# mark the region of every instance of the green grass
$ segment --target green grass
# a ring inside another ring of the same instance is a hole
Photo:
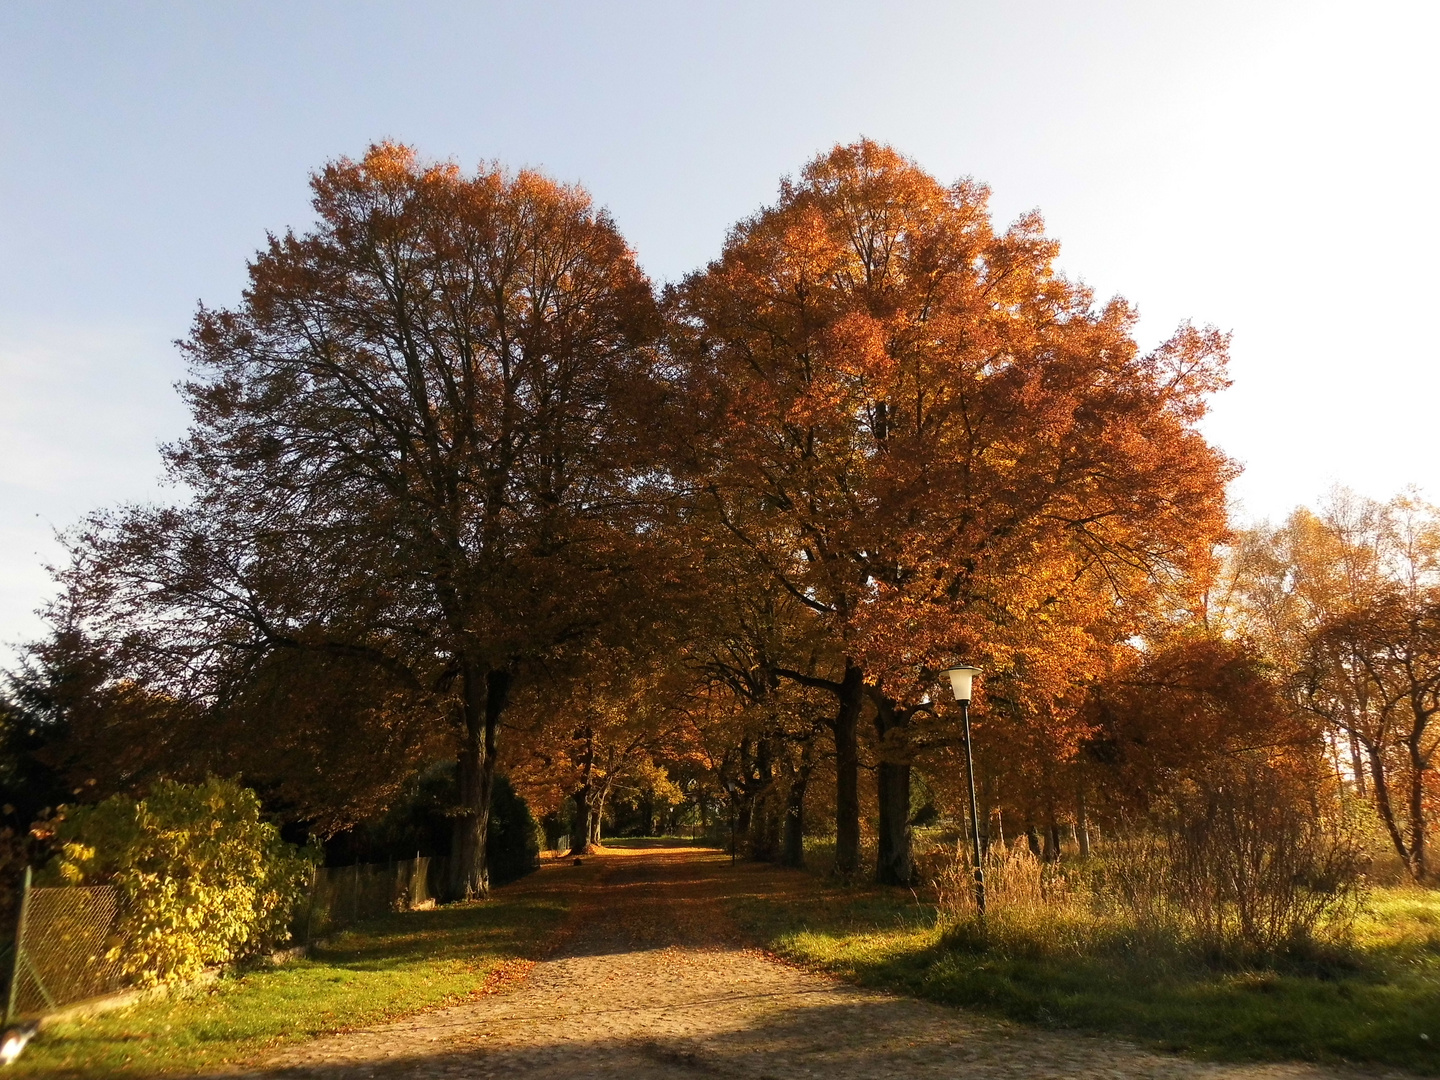
[[[288,1044],[325,1034],[402,1017],[425,1008],[460,1002],[482,991],[487,978],[503,961],[529,956],[565,913],[561,897],[501,889],[489,901],[400,914],[364,925],[317,948],[311,958],[230,975],[187,996],[149,1002],[124,1010],[56,1025],[44,1030],[7,1074],[16,1077],[114,1076],[188,1072],[251,1062]]]
[[[891,989],[946,1003],[974,1007],[1026,1023],[1121,1034],[1158,1048],[1218,1059],[1344,1061],[1389,1065],[1428,1075],[1440,1075],[1440,892],[1396,889],[1377,892],[1357,928],[1354,951],[1291,970],[1214,970],[1194,961],[1115,955],[1060,957],[1001,955],[945,946],[932,908],[901,892],[825,886],[817,883],[776,896],[754,895],[734,902],[734,916],[776,953],[869,986]]]
[[[628,849],[649,849],[711,847],[717,846],[715,842],[702,835],[697,838],[686,836],[607,837],[601,841],[601,848]]]

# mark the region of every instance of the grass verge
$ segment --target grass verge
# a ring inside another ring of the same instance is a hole
[[[253,1062],[292,1042],[394,1019],[425,1009],[460,1002],[486,992],[514,961],[532,955],[565,915],[564,898],[524,887],[497,890],[488,901],[399,914],[355,928],[316,948],[310,959],[228,975],[196,992],[47,1028],[8,1072],[9,1076],[92,1077],[189,1073]]]
[[[1125,1035],[1157,1048],[1228,1060],[1298,1060],[1379,1064],[1440,1076],[1440,893],[1410,889],[1378,890],[1357,929],[1357,947],[1348,955],[1294,970],[1213,970],[1195,962],[1130,955],[1063,957],[1000,955],[945,946],[932,908],[896,891],[832,886],[797,875],[796,888],[778,894],[750,894],[733,902],[733,917],[777,954],[866,985],[975,1008],[1027,1023]]]
[[[686,849],[700,847],[707,847],[711,848],[721,846],[713,838],[681,836],[651,836],[649,837],[606,837],[601,842],[601,848],[625,850],[674,849]]]

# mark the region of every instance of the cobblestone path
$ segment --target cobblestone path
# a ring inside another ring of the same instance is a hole
[[[508,1080],[693,1077],[851,1080],[855,1078],[1164,1078],[1168,1080],[1304,1080],[1363,1075],[1300,1065],[1216,1065],[1156,1054],[1118,1040],[1036,1030],[933,1004],[854,987],[774,961],[744,944],[722,910],[723,897],[738,881],[724,858],[698,849],[603,853],[581,867],[551,864],[518,888],[576,890],[579,894],[566,931],[534,967],[512,969],[510,983],[470,1003],[420,1014],[398,1023],[332,1036],[295,1047],[266,1063],[260,1076],[312,1077],[321,1080],[357,1077],[454,1078],[504,1077]]]

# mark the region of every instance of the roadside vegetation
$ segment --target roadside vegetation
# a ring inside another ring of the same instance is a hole
[[[1042,1022],[1120,1031],[1200,1052],[1427,1064],[1440,1032],[1432,906],[1423,892],[1367,894],[1377,850],[1414,886],[1433,885],[1440,790],[1440,508],[1408,493],[1381,503],[1342,491],[1276,525],[1233,522],[1226,492],[1238,466],[1207,440],[1203,418],[1228,380],[1228,334],[1188,323],[1146,352],[1130,305],[1065,276],[1038,213],[997,225],[982,183],[940,181],[894,149],[863,139],[819,154],[730,231],[716,258],[660,289],[614,222],[580,187],[490,164],[471,174],[392,142],[317,170],[308,225],[271,233],[234,308],[201,307],[185,340],[187,435],[163,451],[170,502],[95,511],[68,533],[43,634],[0,679],[0,941],[16,926],[26,876],[116,894],[116,934],[101,947],[139,986],[263,955],[298,924],[308,864],[350,868],[356,921],[363,865],[436,859],[432,900],[464,904],[531,866],[541,843],[579,858],[614,834],[723,838],[735,860],[824,867],[837,880],[940,890],[929,909],[865,891],[799,896],[795,912],[751,912],[778,950],[867,979]],[[196,1001],[96,1023],[95,1060],[150,1070],[237,1059],[279,1041],[449,1000],[543,926],[504,901],[491,914],[460,907],[335,945],[310,965],[234,977]],[[912,843],[918,826],[971,837],[974,860],[999,860],[990,913],[968,910],[964,864],[946,881]],[[199,811],[172,827],[160,810],[178,802]],[[16,938],[62,938],[38,918]],[[97,955],[66,940],[72,969]]]
[[[9,1071],[15,1077],[144,1076],[201,1071],[256,1062],[288,1045],[318,1036],[393,1020],[425,1009],[459,1003],[494,990],[516,975],[565,914],[563,898],[531,889],[496,889],[489,902],[451,905],[434,910],[403,912],[362,926],[316,946],[309,958],[232,973],[185,994],[48,1027]]]
[[[1285,955],[1233,960],[1207,953],[1174,936],[1140,934],[1074,902],[992,904],[988,941],[946,906],[946,898],[873,887],[848,887],[811,875],[796,875],[793,891],[746,896],[734,902],[733,914],[765,947],[782,957],[866,985],[982,1010],[1023,1023],[1123,1035],[1160,1049],[1220,1059],[1339,1061],[1398,1067],[1427,1075],[1440,1075],[1440,892],[1410,885],[1375,888],[1359,908],[1343,938]]]

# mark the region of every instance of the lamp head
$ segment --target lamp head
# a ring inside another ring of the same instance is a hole
[[[957,702],[970,702],[972,695],[972,682],[974,677],[980,673],[980,669],[969,665],[962,664],[947,669],[946,673],[949,677],[954,697]]]

